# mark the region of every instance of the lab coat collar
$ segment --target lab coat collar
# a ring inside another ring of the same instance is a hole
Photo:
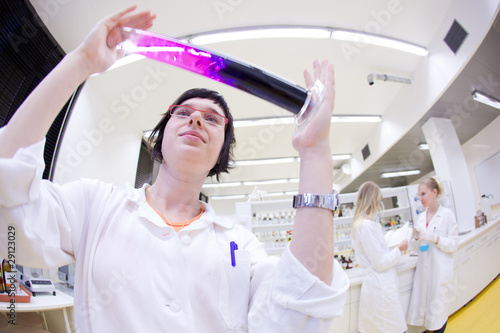
[[[140,217],[142,217],[159,226],[164,226],[165,222],[161,218],[147,203],[145,194],[146,188],[150,186],[149,184],[145,184],[139,189],[134,189],[128,199],[138,206],[138,213]],[[204,202],[200,201],[201,204],[205,210],[199,220],[195,221],[184,229],[200,229],[209,224],[214,223],[229,230],[234,226],[234,222],[227,218],[217,216],[212,206]]]
[[[443,209],[441,205],[439,205],[437,210],[435,214],[432,218],[430,222],[429,220],[429,224],[427,227],[428,229],[432,227],[441,219],[443,211]],[[426,216],[427,214],[427,209],[426,211]]]

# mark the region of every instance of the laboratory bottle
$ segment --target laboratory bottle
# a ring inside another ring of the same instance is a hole
[[[9,278],[10,278],[11,268],[9,262],[5,259],[3,259],[2,264],[2,277],[3,281],[2,282],[3,288],[5,292],[9,292],[8,291],[10,287]]]
[[[5,292],[4,284],[3,281],[4,281],[3,278],[3,271],[0,266],[0,294]]]

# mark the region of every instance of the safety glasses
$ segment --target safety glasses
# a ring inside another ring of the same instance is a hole
[[[184,105],[171,105],[168,110],[170,115],[179,118],[186,119],[191,117],[192,113],[196,112],[196,111],[200,112],[203,119],[207,124],[219,127],[224,127],[228,123],[228,119],[220,114],[216,112],[210,111],[205,111],[197,109]]]

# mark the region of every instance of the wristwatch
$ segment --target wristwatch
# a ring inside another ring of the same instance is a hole
[[[293,198],[293,208],[308,207],[315,207],[328,209],[332,211],[336,210],[339,204],[339,196],[338,192],[334,190],[331,194],[316,194],[308,193],[295,195]]]

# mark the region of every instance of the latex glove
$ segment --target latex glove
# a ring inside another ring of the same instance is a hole
[[[423,237],[421,236],[426,233],[426,229],[422,226],[416,226],[418,227],[414,227],[414,236],[416,240],[418,240]]]
[[[425,234],[421,235],[422,239],[428,241],[430,243],[437,244],[438,242],[438,236],[434,234],[430,233],[423,233]]]
[[[419,240],[421,236],[421,232],[416,228],[413,228],[413,234],[415,239],[418,240]]]

